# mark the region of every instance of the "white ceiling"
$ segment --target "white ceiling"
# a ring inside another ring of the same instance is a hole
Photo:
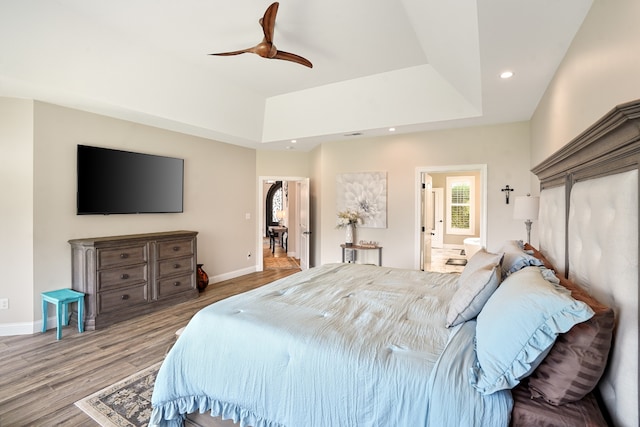
[[[307,150],[323,141],[347,138],[347,134],[382,135],[392,126],[402,132],[528,120],[592,4],[592,0],[281,0],[273,41],[279,49],[306,57],[315,65],[310,69],[288,61],[268,60],[252,54],[222,57],[207,54],[249,48],[263,39],[259,21],[271,0],[0,0],[0,96],[32,98],[244,146],[258,148]],[[516,73],[511,80],[500,80],[499,73],[509,68]]]

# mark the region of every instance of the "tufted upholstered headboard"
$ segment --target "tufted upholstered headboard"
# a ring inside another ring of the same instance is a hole
[[[640,100],[618,106],[566,146],[532,170],[541,182],[540,207],[540,250],[561,273],[584,288],[597,299],[613,308],[616,315],[616,328],[608,365],[598,387],[607,411],[615,426],[639,426],[638,315],[638,284],[639,232],[638,197],[640,157]]]

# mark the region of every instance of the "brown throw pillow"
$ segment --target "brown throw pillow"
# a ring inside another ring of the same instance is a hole
[[[544,360],[532,374],[529,379],[529,387],[532,398],[541,398],[555,406],[578,401],[594,389],[601,377],[606,365],[611,344],[615,320],[615,315],[611,308],[600,303],[585,291],[572,282],[557,274],[561,284],[571,291],[572,297],[589,305],[595,313],[591,319],[576,325],[566,333],[560,334],[551,350]],[[550,266],[544,256],[534,249],[534,255],[543,261],[545,265]]]

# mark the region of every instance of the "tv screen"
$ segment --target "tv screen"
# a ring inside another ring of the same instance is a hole
[[[183,212],[183,182],[184,160],[174,158],[82,145],[77,146],[77,215],[98,214],[171,213]]]

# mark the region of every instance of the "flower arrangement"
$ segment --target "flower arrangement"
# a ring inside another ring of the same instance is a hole
[[[354,211],[349,209],[344,211],[338,212],[337,217],[338,217],[337,224],[336,228],[344,228],[350,225],[355,228],[358,223],[362,224],[362,217],[359,212]]]

